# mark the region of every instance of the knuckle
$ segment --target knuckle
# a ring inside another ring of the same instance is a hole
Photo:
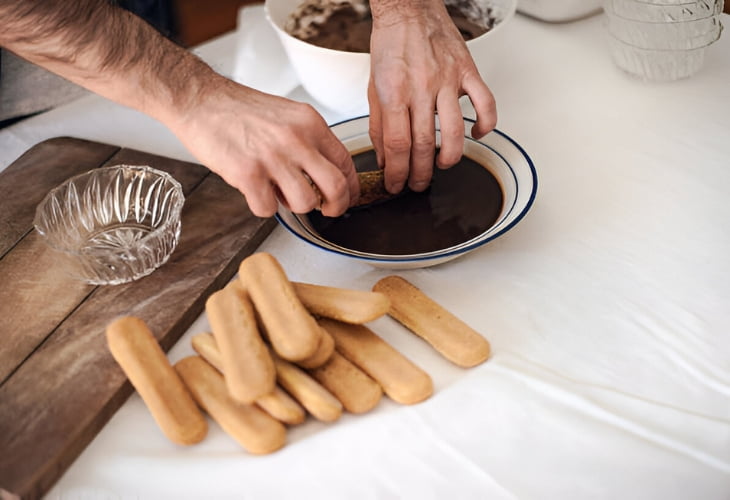
[[[454,128],[442,129],[441,134],[442,142],[451,143],[453,144],[463,143],[464,135],[464,129],[463,124],[459,129],[458,127]]]
[[[252,213],[258,217],[267,218],[272,216],[276,213],[278,206],[277,201],[270,197],[263,197],[249,194],[250,195],[245,195],[248,205]]]
[[[399,135],[392,135],[384,141],[384,147],[387,153],[402,153],[410,151],[412,143],[410,137]]]
[[[310,211],[320,205],[320,198],[312,189],[307,192],[303,193],[288,202],[293,212],[298,213],[305,213]]]
[[[346,179],[343,175],[339,175],[332,178],[330,182],[328,187],[328,191],[329,191],[336,195],[340,195],[342,193],[349,192],[349,187]]]
[[[297,117],[299,122],[307,126],[315,126],[320,124],[321,117],[314,107],[308,103],[298,102],[294,103],[293,115]]]
[[[435,136],[432,134],[424,132],[418,132],[414,134],[413,147],[416,153],[427,153],[433,150],[435,146]]]

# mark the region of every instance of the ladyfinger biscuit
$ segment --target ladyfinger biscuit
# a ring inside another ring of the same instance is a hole
[[[299,298],[307,310],[316,316],[325,317],[348,323],[360,324],[370,322],[387,313],[390,305],[389,300],[385,295],[377,292],[338,288],[298,282],[293,282],[294,288]]]
[[[427,342],[448,360],[461,367],[472,367],[487,360],[490,353],[490,345],[485,338],[406,280],[398,276],[392,275],[382,279],[373,286],[373,290],[381,292],[389,297],[391,304],[389,314],[395,319]]]
[[[264,326],[269,340],[277,354],[286,360],[297,361],[312,357],[319,346],[321,331],[313,317],[303,306],[279,262],[270,253],[258,252],[244,259],[239,266],[239,279],[250,296]]]
[[[194,350],[203,358],[219,371],[222,373],[224,372],[221,355],[214,336],[211,333],[205,332],[194,335],[191,339],[191,344]]]
[[[255,405],[237,403],[229,394],[223,377],[214,367],[198,356],[191,356],[176,362],[175,368],[189,388],[198,404],[234,439],[246,450],[254,454],[268,454],[281,448],[286,443],[286,430],[283,424]]]
[[[319,421],[330,422],[337,420],[341,415],[343,407],[340,401],[326,389],[304,371],[293,364],[274,355],[279,384],[295,398],[308,411]]]
[[[273,391],[276,383],[276,372],[270,354],[259,333],[252,305],[241,285],[234,281],[232,286],[228,286],[212,294],[206,302],[206,311],[221,357],[221,363],[226,383],[232,398],[241,403],[252,403],[258,398]]]
[[[429,398],[433,393],[433,384],[430,376],[367,327],[362,325],[354,325],[323,318],[318,321],[334,337],[337,351],[379,383],[386,395],[395,401],[402,404],[414,404]]]
[[[306,418],[306,412],[302,406],[280,387],[276,386],[273,392],[257,399],[255,403],[277,420],[289,425],[297,425],[303,423]]]
[[[335,352],[326,364],[309,372],[313,378],[338,398],[348,412],[357,414],[367,412],[376,406],[382,397],[383,391],[379,384],[356,366],[341,355]]]
[[[196,405],[190,393],[172,366],[148,327],[141,319],[134,317],[120,317],[106,327],[106,337],[111,353],[141,397],[158,425],[166,436],[176,444],[187,445],[198,443],[206,436],[208,428],[207,421]]]
[[[273,392],[259,397],[255,401],[259,406],[276,419],[286,424],[293,425],[302,423],[306,417],[306,412],[295,400],[279,387],[275,386]],[[194,349],[198,354],[220,372],[223,373],[223,369],[220,352],[212,334],[208,333],[201,333],[193,336],[191,342]]]
[[[320,343],[316,352],[308,358],[296,362],[297,365],[307,369],[317,368],[325,364],[331,357],[335,350],[335,345],[334,340],[328,332],[322,329]]]

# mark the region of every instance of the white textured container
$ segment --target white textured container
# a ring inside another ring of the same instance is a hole
[[[318,102],[327,108],[343,116],[357,116],[368,114],[367,88],[370,72],[370,54],[349,52],[323,48],[303,41],[289,34],[284,28],[287,18],[303,0],[266,0],[264,5],[267,19],[279,37],[290,62],[302,87]],[[516,12],[517,0],[479,0],[492,8],[497,21],[492,29],[480,36],[465,42],[473,55],[479,54],[482,59],[495,63],[499,60],[501,44],[499,40],[505,27]],[[480,66],[480,71],[485,70]]]
[[[597,13],[601,12],[601,0],[518,0],[517,10],[519,12],[544,21],[553,22],[566,22],[584,18]]]

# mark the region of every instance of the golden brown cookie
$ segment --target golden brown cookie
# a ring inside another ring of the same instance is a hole
[[[334,340],[329,333],[322,329],[320,344],[316,352],[308,358],[296,362],[296,364],[304,368],[309,369],[316,368],[326,363],[335,351],[335,345]]]
[[[362,324],[375,320],[388,312],[390,304],[388,299],[385,295],[375,292],[331,287],[299,282],[292,282],[299,298],[307,309],[316,316],[325,317],[348,323]]]
[[[139,318],[129,316],[118,318],[106,327],[106,337],[111,353],[141,397],[160,428],[169,439],[177,444],[188,445],[198,443],[206,436],[208,428],[206,419],[195,403],[190,393],[174,369],[146,324]]]
[[[380,292],[389,297],[391,304],[389,312],[391,316],[427,342],[447,359],[462,367],[471,367],[486,361],[490,354],[490,343],[480,334],[450,312],[434,301],[419,289],[401,277],[393,275],[383,278],[374,285],[373,290]]]
[[[265,328],[266,334],[276,353],[286,360],[299,361],[313,356],[320,344],[321,330],[312,316],[302,304],[279,262],[270,253],[258,252],[244,259],[239,266],[239,279],[248,293]]]
[[[230,395],[240,403],[252,403],[258,398],[273,391],[276,383],[276,372],[268,349],[259,333],[251,301],[241,285],[234,281],[229,286],[212,294],[206,302],[206,313],[220,353],[220,359]]]
[[[286,443],[286,430],[283,424],[255,405],[238,403],[230,395],[222,375],[214,367],[198,356],[191,356],[181,360],[175,364],[175,368],[190,389],[195,399],[218,424],[247,451],[254,454],[268,454],[281,448]]]
[[[326,364],[309,372],[313,378],[338,398],[348,412],[356,414],[364,413],[374,408],[382,398],[383,391],[379,384],[364,372],[336,351]]]
[[[313,378],[297,366],[278,357],[274,356],[279,384],[311,413],[318,421],[331,422],[340,418],[343,407],[339,400]]]
[[[294,425],[302,423],[306,417],[306,412],[296,401],[277,385],[271,393],[263,395],[256,399],[256,404],[266,411],[272,416],[285,424]],[[220,352],[212,334],[206,332],[194,335],[191,341],[193,348],[198,354],[215,368],[223,374],[223,370]]]
[[[379,383],[386,395],[395,401],[402,404],[413,404],[425,400],[433,394],[433,385],[431,377],[423,370],[408,359],[366,326],[349,324],[323,318],[318,321],[334,337],[337,351]]]

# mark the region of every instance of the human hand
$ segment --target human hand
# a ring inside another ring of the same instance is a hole
[[[434,110],[438,113],[441,132],[441,147],[435,164],[440,168],[447,168],[458,162],[462,155],[465,130],[459,100],[461,96],[468,95],[477,114],[477,120],[470,131],[473,138],[480,138],[495,127],[497,116],[494,96],[481,78],[463,39],[447,12],[442,0],[428,0],[418,3],[399,0],[371,0],[373,23],[371,38],[371,76],[368,89],[368,97],[370,108],[370,135],[375,148],[379,165],[385,168],[386,187],[391,193],[399,192],[407,182],[413,191],[423,191],[430,183],[434,163],[435,145]]]
[[[359,183],[350,154],[329,128],[323,118],[309,105],[262,93],[220,77],[212,77],[192,105],[166,123],[194,156],[244,195],[253,213],[261,217],[273,216],[278,207],[277,200],[281,200],[291,211],[302,214],[319,207],[326,216],[339,216],[359,197]]]
[[[199,161],[217,173],[227,182],[242,192],[255,216],[267,217],[276,213],[279,199],[295,213],[305,213],[319,206],[326,216],[341,215],[359,197],[359,184],[349,152],[330,130],[322,117],[310,106],[259,92],[222,77],[196,56],[167,39],[138,17],[106,0],[71,2],[40,0],[19,0],[7,2],[0,1],[0,45],[98,94],[152,116],[167,126]]]

